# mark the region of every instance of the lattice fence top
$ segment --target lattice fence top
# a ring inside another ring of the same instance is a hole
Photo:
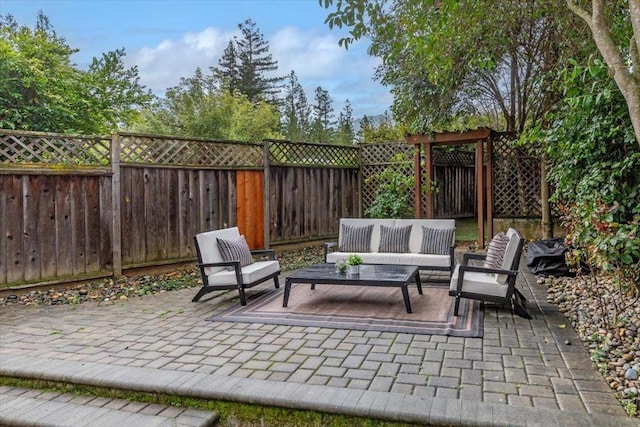
[[[121,153],[120,158],[123,163],[164,165],[226,168],[243,167],[262,167],[263,151],[262,144],[227,141],[211,141],[129,134],[121,134]]]
[[[434,147],[434,164],[438,165],[465,166],[475,166],[475,151],[468,151],[458,150],[452,151],[437,147]]]
[[[283,165],[310,166],[328,166],[354,168],[359,168],[358,153],[358,147],[332,144],[325,144],[303,143],[284,141],[269,141],[269,161],[273,164]]]
[[[404,142],[391,142],[389,143],[375,143],[377,144],[369,143],[361,144],[362,162],[363,165],[370,164],[368,165],[385,164],[390,163],[395,154],[401,153],[405,155],[405,157],[410,159],[414,149],[414,147]]]
[[[33,133],[16,131],[0,130],[0,163],[44,165],[97,166],[107,166],[110,162],[110,139],[103,137],[94,137],[67,135]]]

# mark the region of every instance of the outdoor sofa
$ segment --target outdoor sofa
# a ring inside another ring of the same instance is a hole
[[[422,270],[434,270],[452,273],[454,267],[455,225],[455,219],[379,219],[357,218],[340,218],[338,242],[324,243],[324,255],[326,263],[334,263],[353,254],[361,256],[364,264],[387,264],[416,266]]]

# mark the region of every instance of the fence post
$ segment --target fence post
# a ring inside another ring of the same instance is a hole
[[[270,209],[271,205],[270,194],[270,163],[269,158],[270,142],[267,140],[263,140],[263,217],[263,225],[264,245],[265,249],[270,248]]]
[[[112,245],[113,267],[113,274],[116,278],[122,275],[121,218],[121,187],[120,182],[121,178],[120,169],[121,139],[118,133],[111,134],[111,158],[112,180]]]

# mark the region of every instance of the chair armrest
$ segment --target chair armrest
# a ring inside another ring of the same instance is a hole
[[[450,261],[450,278],[453,273],[455,269],[455,263],[456,265],[455,258],[455,245],[450,245],[449,251]]]
[[[323,246],[324,250],[324,259],[325,263],[326,263],[328,252],[329,254],[329,249],[330,249],[337,246],[338,244],[338,242],[325,242]]]
[[[486,258],[486,254],[482,253],[465,253],[463,256],[463,265],[467,265],[469,260],[485,260]]]
[[[515,276],[519,273],[517,270],[511,270],[495,269],[483,267],[475,266],[464,265],[460,265],[459,270],[461,274],[465,272],[472,272],[492,274],[502,274],[506,275]]]
[[[267,256],[269,260],[275,260],[275,251],[272,249],[263,249],[261,250],[252,250],[251,253],[254,256]]]
[[[222,262],[208,263],[199,263],[198,262],[197,267],[201,268],[212,267],[234,267],[234,269],[237,265],[237,269],[240,269],[240,262],[238,261],[220,261]]]

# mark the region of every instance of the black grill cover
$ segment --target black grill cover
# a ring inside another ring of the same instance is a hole
[[[528,243],[527,258],[527,265],[532,273],[543,276],[554,276],[558,277],[571,275],[569,268],[565,260],[565,253],[569,250],[564,244],[564,238],[554,238],[556,239],[539,240]]]

